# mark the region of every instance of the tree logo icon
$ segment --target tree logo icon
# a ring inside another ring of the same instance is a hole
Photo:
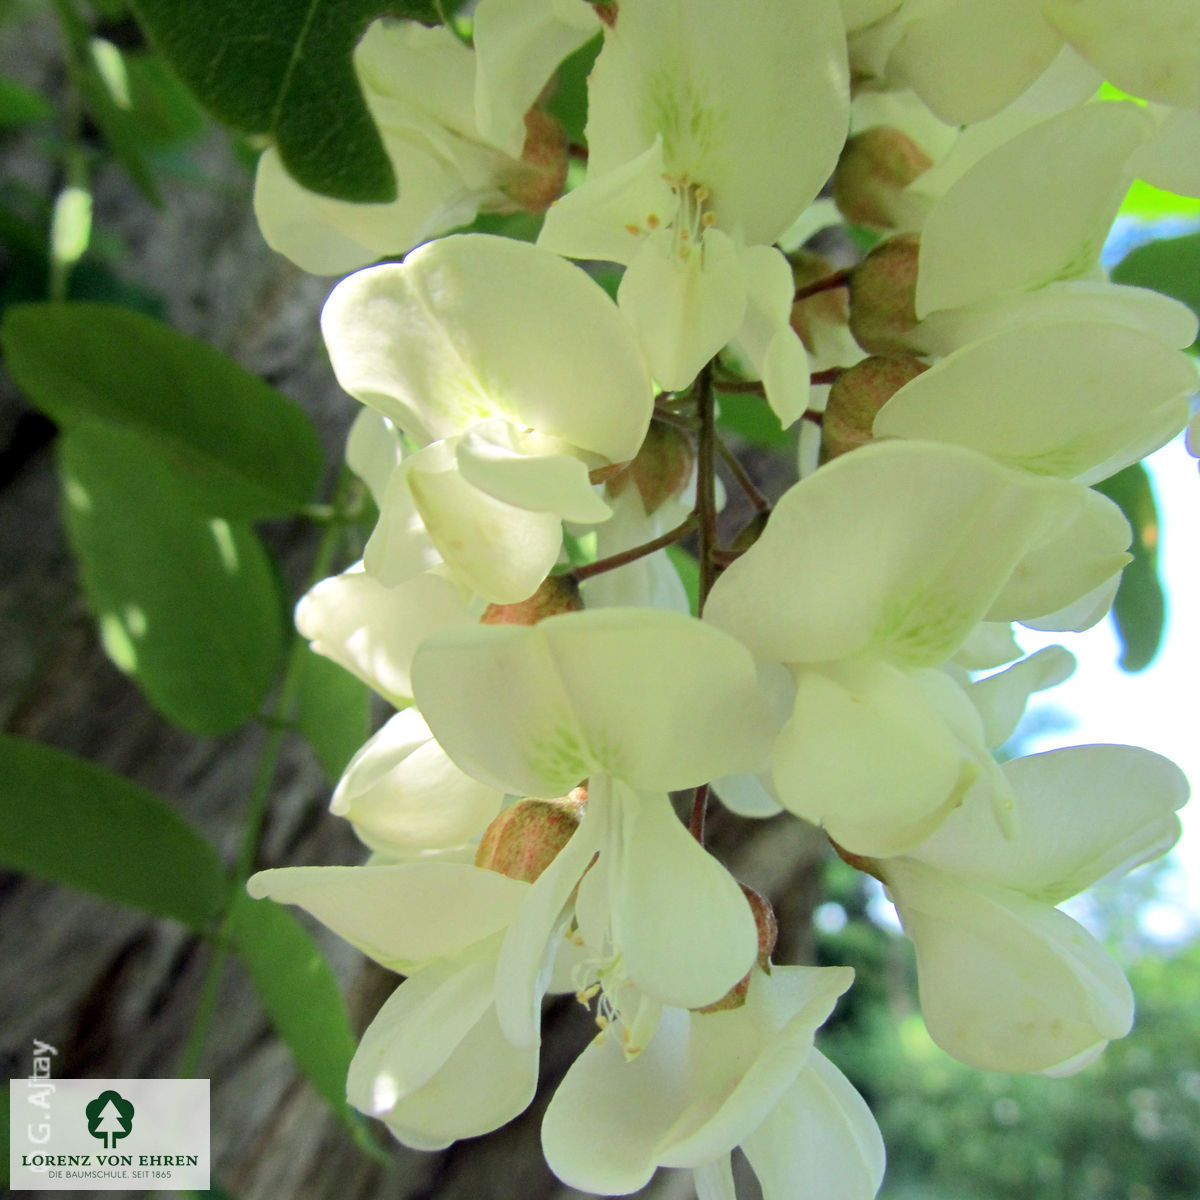
[[[112,1150],[117,1140],[126,1137],[131,1132],[135,1110],[133,1104],[112,1089],[103,1092],[84,1107],[89,1133],[94,1137],[103,1140],[106,1149]]]

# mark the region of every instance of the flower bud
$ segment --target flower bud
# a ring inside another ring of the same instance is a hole
[[[877,245],[853,271],[850,283],[850,328],[859,345],[870,354],[904,354],[911,351],[905,336],[918,324],[915,305],[920,240],[917,234],[900,234]]]
[[[822,422],[821,461],[825,462],[873,440],[873,424],[880,409],[900,388],[927,369],[925,364],[912,356],[871,356],[843,372],[832,385]]]
[[[580,787],[561,799],[523,799],[500,812],[485,830],[475,853],[475,865],[521,881],[533,883],[551,863],[579,826],[586,803],[586,788]]]
[[[694,1010],[701,1013],[714,1013],[739,1008],[745,1004],[752,972],[755,968],[770,974],[770,961],[777,939],[778,928],[773,909],[768,900],[755,890],[744,884],[739,884],[751,908],[758,936],[758,953],[755,966],[719,1000]]]
[[[932,165],[932,161],[912,139],[897,129],[886,126],[878,126],[863,131],[847,140],[834,174],[833,191],[835,201],[841,213],[850,221],[873,228],[892,228],[901,223],[897,201],[898,194]]]
[[[539,108],[535,107],[527,111],[524,118],[526,135],[520,161],[526,169],[505,190],[509,197],[524,210],[535,215],[543,214],[562,194],[565,187],[568,164],[568,148],[566,134],[561,124],[555,117]]]
[[[684,489],[690,482],[695,462],[695,452],[691,440],[685,432],[660,420],[652,420],[641,448],[625,470],[608,480],[607,489],[611,496],[620,495],[631,482],[637,487],[647,516],[652,515],[669,499]]]
[[[847,287],[841,286],[820,291],[796,301],[791,310],[790,324],[794,332],[799,336],[810,354],[819,354],[818,327],[824,325],[846,326],[849,319],[849,292]],[[798,290],[835,274],[836,268],[823,257],[801,249],[790,256],[793,268],[793,279]]]
[[[548,617],[570,612],[581,611],[584,607],[577,584],[571,575],[548,575],[532,595],[523,601],[509,604],[490,603],[479,620],[481,624],[490,625],[509,624],[531,626]]]

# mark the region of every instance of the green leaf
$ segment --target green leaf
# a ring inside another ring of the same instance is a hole
[[[1155,187],[1141,180],[1135,180],[1121,206],[1120,215],[1132,216],[1145,220],[1159,220],[1169,218],[1186,218],[1200,216],[1200,199],[1184,196]]]
[[[412,17],[433,25],[440,21],[433,0],[223,0],[134,0],[133,8],[150,39],[200,101],[216,117],[239,131],[274,138],[286,168],[305,188],[359,202],[386,202],[397,195],[392,169],[362,95],[352,65],[352,50],[372,19],[381,14]]]
[[[239,893],[231,909],[230,933],[232,944],[247,969],[258,994],[277,1031],[314,1087],[363,1148],[379,1153],[366,1121],[346,1103],[346,1076],[357,1042],[334,974],[309,934],[287,910],[273,902],[256,900]]]
[[[796,435],[782,428],[779,420],[771,410],[763,397],[745,393],[722,393],[719,382],[715,385],[718,396],[718,426],[752,444],[773,449],[788,449],[793,446]]]
[[[569,143],[584,144],[588,103],[587,90],[587,81],[597,56],[603,44],[603,34],[598,34],[562,62],[558,69],[553,93],[545,106],[547,111],[561,122]]]
[[[53,106],[40,94],[9,78],[0,76],[0,128],[11,128],[50,119],[54,113]]]
[[[262,546],[248,526],[196,514],[186,503],[172,466],[137,434],[87,421],[68,431],[60,442],[60,466],[64,486],[66,527],[79,562],[84,590],[108,654],[119,667],[135,678],[153,705],[174,722],[200,735],[215,735],[234,729],[255,713],[276,677],[283,651],[284,617],[276,574]]]
[[[121,777],[66,752],[8,735],[0,735],[0,859],[6,867],[91,892],[154,914],[178,920],[198,931],[205,931],[219,915],[227,897],[227,881],[212,846],[160,798]]]
[[[65,428],[94,417],[140,433],[176,465],[179,485],[197,511],[233,519],[252,519],[298,512],[313,496],[323,468],[323,451],[309,420],[294,403],[217,350],[152,319],[119,306],[84,302],[15,305],[6,312],[0,338],[8,370],[30,400]]]
[[[1118,283],[1149,288],[1179,300],[1200,315],[1200,231],[1185,236],[1149,242],[1132,250],[1111,272],[1111,278]]]
[[[138,137],[148,148],[157,150],[177,146],[193,139],[203,132],[206,124],[205,118],[184,86],[157,55],[145,52],[124,52],[123,57],[131,106],[129,112],[130,122]]]
[[[127,98],[122,92],[120,75],[121,65],[119,50],[104,39],[93,39],[89,29],[71,3],[60,0],[54,6],[68,50],[68,65],[71,81],[104,141],[148,201],[157,207],[163,206],[152,169],[145,159],[142,145],[129,121],[126,108]]]
[[[365,684],[331,660],[305,648],[300,666],[297,695],[296,722],[298,729],[309,743],[327,776],[334,782],[339,779],[350,759],[368,738],[370,731],[369,703],[370,693]]]
[[[1158,518],[1154,495],[1148,474],[1141,464],[1133,464],[1096,486],[1097,490],[1108,496],[1121,508],[1133,530],[1132,561],[1125,567],[1114,603],[1112,612],[1123,647],[1120,667],[1129,672],[1142,671],[1153,660],[1161,644],[1165,621],[1165,599],[1157,568]]]
[[[678,545],[667,546],[667,554],[678,574],[688,597],[689,607],[693,616],[698,616],[700,571],[699,564],[694,555]]]

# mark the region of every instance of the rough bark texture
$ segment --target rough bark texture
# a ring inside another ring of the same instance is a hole
[[[181,733],[159,718],[102,651],[81,597],[60,521],[52,426],[27,408],[6,376],[0,375],[0,716],[4,730],[83,755],[167,797],[232,862],[264,734],[256,728],[205,741]],[[297,1072],[285,1047],[274,1037],[244,972],[233,962],[226,970],[200,1073],[211,1077],[214,1183],[247,1200],[389,1197],[430,1200],[538,1199],[573,1195],[545,1169],[538,1142],[539,1119],[556,1083],[595,1028],[577,1004],[558,1000],[548,1010],[542,1089],[530,1110],[502,1132],[434,1155],[393,1147],[391,1168],[383,1169],[356,1149]],[[183,929],[51,884],[10,875],[0,877],[0,1060],[8,1077],[27,1075],[35,1036],[56,1046],[55,1073],[70,1077],[169,1077],[177,1073],[209,956],[208,947]],[[166,209],[154,211],[115,167],[96,175],[96,229],[117,236],[129,248],[120,272],[162,296],[172,325],[216,344],[301,403],[319,427],[334,464],[356,407],[334,384],[319,338],[317,316],[330,282],[304,276],[264,247],[250,212],[250,179],[216,131],[191,151],[204,183],[165,181]],[[783,935],[777,959],[806,962],[812,953],[809,924],[822,845],[796,821],[779,820],[753,825],[717,816],[711,822],[714,843],[736,874],[777,902]],[[358,862],[363,854],[347,825],[327,812],[329,784],[299,739],[288,744],[280,764],[259,866]],[[37,19],[0,30],[0,70],[54,95],[64,86],[54,27]],[[395,980],[311,923],[346,988],[357,1022],[365,1026]],[[279,523],[264,530],[296,595],[310,567],[314,536],[302,524]],[[0,174],[52,196],[54,166],[27,143],[0,144]],[[692,1196],[688,1172],[663,1172],[643,1194],[660,1198]],[[46,837],[54,837],[53,814],[46,813]]]

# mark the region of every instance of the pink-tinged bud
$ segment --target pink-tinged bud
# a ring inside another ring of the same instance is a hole
[[[651,515],[667,501],[685,488],[690,482],[695,462],[695,452],[691,439],[685,432],[660,420],[652,420],[641,448],[624,470],[609,479],[606,490],[613,496],[621,494],[631,483],[637,487],[647,515]]]
[[[849,318],[849,289],[844,285],[820,291],[796,301],[791,310],[790,325],[810,353],[819,353],[815,328],[822,325],[847,325]],[[793,277],[797,290],[818,282],[835,274],[837,269],[823,257],[800,249],[790,256],[793,268]]]
[[[580,823],[586,803],[586,788],[580,787],[561,799],[524,799],[503,810],[488,826],[476,850],[475,865],[521,881],[533,883],[550,864],[570,839]]]
[[[768,900],[755,890],[744,884],[739,884],[749,904],[754,917],[758,938],[758,953],[755,966],[719,1000],[693,1011],[703,1013],[714,1013],[739,1008],[745,1004],[752,972],[756,969],[769,973],[771,956],[776,945],[778,928],[773,909]]]
[[[504,189],[509,197],[521,208],[535,215],[543,214],[564,192],[568,165],[568,146],[566,134],[560,122],[553,116],[536,107],[526,113],[524,119],[526,134],[521,159],[525,170]]]
[[[850,329],[860,346],[870,354],[905,354],[911,350],[906,337],[918,324],[915,305],[920,240],[917,234],[900,234],[877,245],[853,271],[850,283]]]
[[[836,204],[847,220],[873,228],[892,228],[900,223],[897,207],[897,195],[932,165],[932,159],[907,135],[892,127],[880,126],[863,131],[847,141],[834,174],[833,193]]]
[[[832,385],[822,423],[821,461],[825,462],[873,440],[873,423],[880,409],[902,387],[927,369],[927,365],[912,356],[871,356],[843,372]]]
[[[480,619],[480,624],[491,625],[508,624],[530,626],[548,617],[570,612],[581,611],[584,607],[577,584],[570,575],[551,575],[546,578],[532,595],[523,601],[510,604],[489,604]]]

